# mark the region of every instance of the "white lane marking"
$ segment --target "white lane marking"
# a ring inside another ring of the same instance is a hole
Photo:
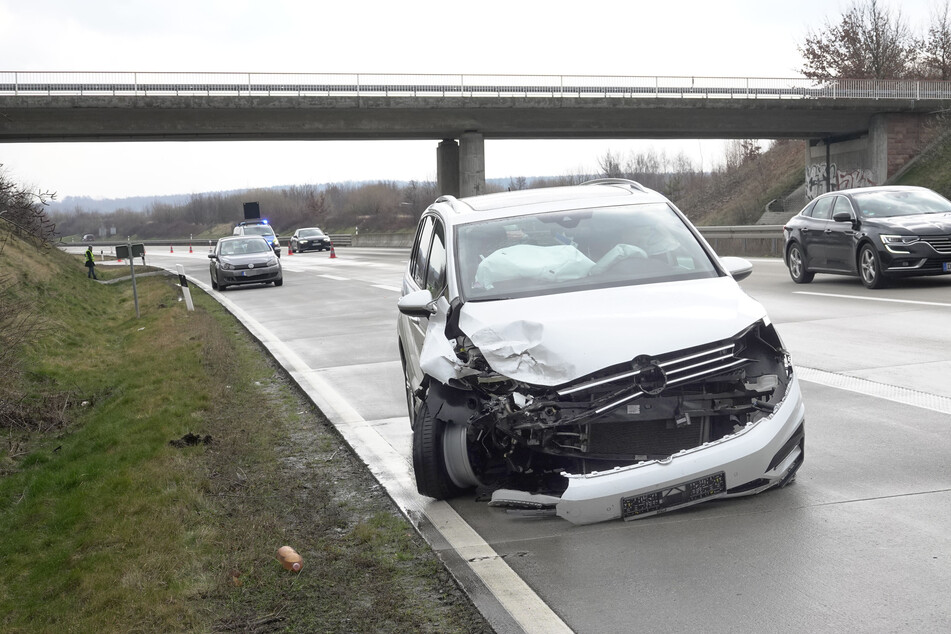
[[[343,277],[327,274],[320,274],[319,277],[321,277],[333,280],[342,281],[348,281],[349,278]]]
[[[401,287],[388,285],[378,284],[371,285],[376,288],[397,292],[401,292],[402,291]]]
[[[571,634],[572,630],[567,625],[447,502],[431,500],[419,495],[410,476],[408,459],[399,453],[350,405],[348,401],[323,379],[320,371],[313,370],[289,347],[233,302],[219,293],[212,293],[204,283],[194,282],[214,297],[239,319],[255,337],[259,339],[311,397],[325,415],[341,433],[408,517],[423,515],[437,529],[510,615],[527,634]]]
[[[951,307],[951,303],[932,302],[912,300],[895,299],[889,298],[871,297],[857,296],[845,294],[838,294],[814,292],[802,291],[794,291],[794,294],[800,294],[827,297],[841,298],[870,301],[874,301],[906,304],[935,306],[946,307]]]
[[[821,384],[826,386],[850,391],[870,396],[946,414],[951,414],[951,398],[910,389],[898,386],[889,385],[847,375],[799,366],[795,366],[800,380]]]

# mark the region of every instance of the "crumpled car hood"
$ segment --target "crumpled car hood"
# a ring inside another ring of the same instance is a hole
[[[571,381],[611,365],[628,361],[639,355],[655,355],[731,337],[766,315],[764,307],[744,293],[731,277],[640,285],[507,300],[465,303],[460,310],[459,327],[479,349],[490,367],[498,373],[530,384],[552,386]],[[423,369],[435,360],[422,358]],[[430,328],[430,335],[436,335],[436,328]],[[445,366],[447,359],[436,360]]]

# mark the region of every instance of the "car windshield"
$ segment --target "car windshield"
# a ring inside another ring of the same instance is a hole
[[[251,225],[245,227],[244,234],[255,235],[263,235],[270,236],[274,234],[274,233],[271,227],[267,225]]]
[[[457,276],[463,299],[478,301],[556,293],[604,287],[715,277],[719,274],[709,256],[679,216],[665,202],[610,208],[584,209],[514,217],[462,225],[456,231]]]
[[[271,251],[271,249],[265,241],[259,238],[254,239],[240,240],[229,240],[222,243],[220,249],[220,255],[238,255],[262,253]]]
[[[298,232],[300,237],[319,237],[325,234],[319,229],[302,229]]]
[[[852,197],[858,205],[860,216],[867,218],[904,216],[935,213],[946,213],[951,212],[951,202],[942,196],[930,190],[882,190],[880,191],[854,193]]]

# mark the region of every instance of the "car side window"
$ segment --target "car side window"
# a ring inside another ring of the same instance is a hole
[[[838,212],[843,211],[847,212],[854,217],[855,215],[851,203],[847,197],[843,196],[837,196],[832,210],[833,215]]]
[[[832,207],[837,197],[830,196],[822,199],[817,200],[812,215],[813,218],[823,220],[831,220],[832,216]]]
[[[445,290],[447,261],[445,244],[444,229],[441,223],[435,221],[434,226],[433,236],[428,264],[428,270],[426,280],[426,287],[435,298]]]
[[[420,226],[417,236],[413,251],[413,257],[411,270],[412,276],[415,281],[420,288],[425,288],[427,266],[432,239],[433,225],[433,219],[431,216],[424,219]]]

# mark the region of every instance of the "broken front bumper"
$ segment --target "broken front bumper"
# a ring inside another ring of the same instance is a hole
[[[718,498],[754,494],[781,483],[802,461],[802,441],[805,410],[798,381],[794,375],[783,400],[773,413],[720,440],[682,451],[666,459],[649,461],[604,472],[579,475],[567,474],[568,488],[555,505],[557,515],[576,524],[589,524],[618,518],[635,519]]]

